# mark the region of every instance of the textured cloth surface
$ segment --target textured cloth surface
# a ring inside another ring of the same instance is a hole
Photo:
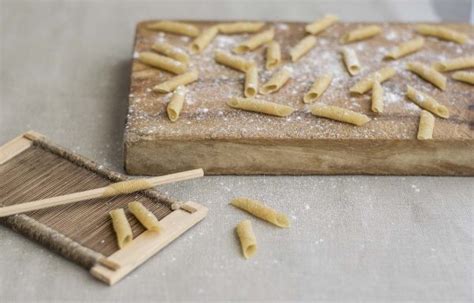
[[[472,301],[473,198],[474,183],[472,178],[333,176],[272,177],[208,177],[159,187],[181,201],[194,200],[210,208],[208,217],[112,289],[95,280],[83,269],[4,227],[0,227],[0,271],[5,274],[0,275],[0,301],[73,300],[127,302],[131,301],[220,300],[254,300],[395,301]],[[122,169],[122,136],[126,113],[131,53],[135,23],[144,19],[161,18],[238,19],[243,18],[309,21],[326,12],[336,13],[347,21],[412,21],[469,21],[470,1],[265,1],[261,0],[245,1],[183,1],[0,1],[0,52],[0,144],[32,128],[46,135],[53,141],[115,169]],[[289,215],[292,227],[283,230],[257,220],[227,204],[238,195],[260,200]],[[244,260],[234,230],[236,223],[250,218],[259,244],[259,251],[251,260]]]

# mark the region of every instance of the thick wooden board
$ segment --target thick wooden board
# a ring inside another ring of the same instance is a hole
[[[218,36],[202,54],[192,56],[191,67],[200,70],[200,80],[190,85],[184,108],[179,120],[173,124],[166,116],[166,106],[171,96],[152,93],[151,88],[172,75],[146,66],[134,60],[132,69],[128,119],[125,131],[125,167],[130,174],[163,174],[202,166],[207,174],[400,174],[423,175],[474,175],[474,145],[473,130],[474,90],[472,86],[450,79],[450,73],[445,74],[448,78],[448,89],[443,92],[405,69],[406,62],[419,61],[429,64],[441,60],[474,54],[474,28],[466,24],[443,24],[469,35],[470,41],[463,45],[427,37],[423,51],[396,61],[383,61],[383,57],[392,47],[415,36],[414,24],[382,23],[383,34],[371,39],[347,45],[356,50],[362,65],[361,73],[353,78],[348,74],[341,60],[339,38],[347,31],[365,24],[361,23],[339,23],[317,36],[317,46],[296,63],[289,62],[288,49],[305,36],[303,23],[274,22],[267,25],[276,27],[276,41],[281,42],[284,64],[292,70],[293,78],[277,93],[258,98],[293,106],[298,110],[286,119],[235,110],[224,104],[230,97],[243,95],[243,74],[215,63],[212,55],[218,49],[228,51],[241,41],[247,39],[248,35]],[[318,102],[344,107],[370,116],[373,120],[362,127],[358,127],[312,116],[307,105],[302,102],[302,97],[317,76],[329,72],[333,73],[334,79],[331,86]],[[407,83],[431,95],[449,108],[451,115],[449,119],[437,119],[432,141],[420,141],[416,139],[420,109],[404,97]],[[370,112],[370,94],[355,96],[349,94],[349,87],[368,74],[388,65],[397,69],[397,75],[383,84],[384,89],[385,109],[383,115]],[[164,41],[184,48],[190,43],[190,38],[146,30],[143,22],[137,25],[135,52],[148,50],[155,41]],[[264,47],[243,56],[258,62],[260,83],[264,83],[274,73],[264,69]],[[214,22],[193,22],[203,29]]]

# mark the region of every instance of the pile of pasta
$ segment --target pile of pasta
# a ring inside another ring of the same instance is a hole
[[[131,227],[125,213],[124,209],[120,208],[119,209],[115,209],[109,212],[110,217],[111,217],[114,230],[116,234],[117,242],[120,249],[121,249],[130,243],[133,239],[133,235]],[[137,201],[135,201],[128,204],[128,209],[145,228],[149,231],[159,233],[162,229],[158,220],[154,214],[150,211],[141,203]]]
[[[243,197],[239,197],[232,200],[230,204],[258,218],[281,228],[287,228],[290,226],[290,222],[285,214],[279,212],[267,206],[261,202],[251,199]],[[251,221],[247,219],[240,222],[236,228],[236,232],[239,238],[241,245],[242,253],[245,258],[248,259],[257,253],[257,242],[255,234],[252,227]]]
[[[273,28],[265,29],[265,22],[242,22],[220,23],[201,30],[192,24],[172,21],[161,21],[148,24],[147,29],[194,37],[187,50],[192,53],[201,53],[218,34],[229,35],[247,33],[253,34],[250,38],[233,47],[232,53],[217,50],[213,56],[216,62],[243,73],[245,77],[242,97],[236,96],[227,101],[227,105],[236,109],[281,117],[287,117],[295,111],[293,107],[260,99],[256,96],[273,94],[281,89],[292,76],[288,66],[282,66],[281,46],[274,40],[275,32]],[[160,93],[174,93],[167,107],[167,115],[172,122],[177,121],[184,104],[186,92],[185,86],[199,79],[198,70],[187,70],[190,58],[186,51],[169,44],[160,42],[152,46],[153,52],[142,52],[137,56],[140,62],[177,75],[153,87],[153,91]],[[311,106],[310,111],[312,115],[347,123],[357,126],[363,126],[371,120],[367,115],[344,108],[316,103],[330,86],[334,76],[329,72],[315,78],[312,85],[302,98],[302,102]],[[467,42],[468,37],[464,34],[440,25],[417,25],[414,29],[419,36],[396,46],[386,54],[385,60],[396,60],[419,51],[423,48],[425,41],[424,36],[435,37],[444,40],[462,44]],[[436,62],[429,66],[419,62],[408,62],[406,69],[443,91],[447,89],[446,77],[441,73],[474,67],[474,56],[456,58],[441,62]],[[449,118],[449,110],[432,97],[406,84],[406,97],[422,109],[417,139],[432,139],[435,119],[433,115],[445,119]],[[350,88],[350,94],[364,94],[371,91],[371,111],[376,115],[384,112],[384,92],[382,84],[396,75],[396,70],[387,65],[363,78]],[[343,34],[340,38],[342,59],[350,76],[357,76],[361,69],[356,51],[346,45],[368,39],[382,34],[382,27],[375,25],[361,26]],[[339,18],[333,15],[328,15],[305,26],[306,36],[289,50],[291,61],[288,65],[298,61],[308,53],[316,44],[316,36],[338,22]],[[265,69],[276,70],[267,82],[259,85],[259,69],[256,63],[238,55],[256,50],[261,47],[266,47]],[[453,79],[474,85],[474,72],[459,71],[452,74]]]

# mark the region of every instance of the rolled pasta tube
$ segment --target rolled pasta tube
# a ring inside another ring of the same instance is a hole
[[[194,53],[201,53],[211,42],[217,35],[218,34],[218,30],[217,26],[213,26],[211,27],[206,29],[202,31],[202,33],[193,40],[190,45],[190,50]]]
[[[180,74],[185,72],[188,66],[182,62],[175,60],[165,56],[160,55],[150,52],[143,52],[139,53],[138,60],[143,63],[153,67],[167,71],[176,74]]]
[[[425,140],[432,139],[432,136],[434,128],[435,119],[433,115],[429,112],[423,109],[420,116],[419,125],[417,136],[417,139],[421,140]]]
[[[266,68],[269,69],[273,69],[279,66],[281,62],[281,50],[280,45],[277,41],[272,41],[268,44],[266,52]]]
[[[150,211],[141,203],[137,201],[135,201],[128,204],[128,208],[129,210],[136,218],[146,229],[151,231],[158,232],[162,229],[157,218],[154,214]]]
[[[258,70],[256,65],[254,64],[249,67],[246,72],[245,76],[244,93],[245,97],[254,97],[256,94],[258,90]]]
[[[290,53],[291,60],[294,62],[298,61],[299,59],[307,53],[315,46],[316,42],[316,38],[313,36],[309,35],[304,38],[297,43],[294,47],[290,49],[289,53]]]
[[[432,66],[435,69],[440,72],[444,72],[456,70],[469,68],[473,68],[474,66],[474,56],[472,57],[462,57],[448,60],[434,63]]]
[[[196,71],[192,71],[173,77],[168,80],[153,87],[153,91],[160,93],[168,93],[173,91],[179,86],[188,84],[198,80],[198,72]]]
[[[290,225],[289,219],[285,214],[277,212],[277,211],[265,205],[261,202],[251,199],[243,197],[239,197],[232,200],[230,204],[234,206],[255,216],[256,217],[266,221],[275,225],[282,228],[288,228]]]
[[[304,95],[303,100],[304,103],[311,103],[317,100],[326,90],[329,86],[332,81],[332,75],[330,74],[326,74],[316,79],[312,85],[309,91]]]
[[[265,24],[264,22],[235,22],[231,23],[226,23],[218,24],[217,26],[219,30],[220,33],[225,34],[234,34],[249,33],[253,33],[257,32],[261,30]]]
[[[106,188],[102,194],[102,197],[108,197],[132,193],[153,187],[149,181],[145,179],[136,179],[134,180],[127,180],[110,184]]]
[[[428,36],[436,37],[443,40],[451,41],[455,42],[459,44],[463,44],[468,41],[468,36],[464,34],[448,28],[444,26],[436,25],[416,25],[416,31],[420,34]]]
[[[342,49],[343,60],[348,71],[351,76],[358,74],[360,71],[360,63],[357,56],[356,52],[352,49],[346,47]]]
[[[359,126],[363,125],[370,121],[369,117],[363,114],[357,113],[350,110],[339,107],[317,104],[311,108],[311,113],[316,116],[330,119],[342,122],[353,124]]]
[[[236,232],[239,238],[243,255],[247,260],[251,257],[256,253],[257,247],[257,243],[255,235],[252,228],[251,221],[249,220],[243,220],[238,224],[236,228]]]
[[[391,67],[385,67],[378,71],[372,73],[367,76],[358,82],[350,88],[350,92],[352,93],[363,94],[371,89],[373,85],[374,80],[376,80],[380,82],[381,83],[393,77],[396,73],[395,69]]]
[[[161,31],[193,37],[195,37],[199,35],[199,29],[195,26],[191,24],[181,22],[171,21],[158,21],[160,22],[155,22],[147,25],[147,29]]]
[[[291,76],[289,72],[285,69],[283,69],[273,75],[260,89],[260,93],[265,95],[273,93],[277,91],[283,87],[285,83],[289,80]]]
[[[154,69],[148,69],[146,70],[136,71],[132,73],[132,77],[137,80],[142,80],[149,79],[157,75],[158,72]]]
[[[469,72],[459,71],[461,72],[457,72],[453,73],[452,78],[456,80],[464,82],[469,84],[474,85],[474,72]]]
[[[306,32],[310,33],[310,34],[314,35],[318,34],[337,22],[339,19],[337,16],[333,15],[325,15],[322,19],[314,21],[315,22],[306,25],[305,28]]]
[[[254,35],[252,37],[236,46],[233,50],[235,53],[240,54],[250,51],[254,50],[259,47],[273,40],[274,36],[274,30],[273,28]]]
[[[114,230],[115,230],[117,241],[119,248],[123,248],[124,247],[133,240],[133,235],[131,227],[126,217],[124,210],[121,208],[115,209],[109,212],[110,217],[111,217]]]
[[[395,60],[413,53],[421,49],[424,45],[425,39],[421,37],[418,37],[411,40],[404,42],[400,44],[385,55],[384,59],[390,59]]]
[[[381,85],[378,81],[373,82],[372,93],[372,99],[371,110],[376,113],[382,113],[384,105],[383,100],[383,89]]]
[[[435,99],[428,95],[419,91],[408,85],[407,86],[406,97],[420,107],[431,112],[432,113],[442,118],[449,118],[449,110],[445,106],[440,104]]]
[[[261,100],[257,100],[253,98],[241,98],[235,97],[230,99],[227,103],[230,107],[247,111],[262,113],[275,116],[284,117],[288,116],[293,113],[295,109],[289,106],[271,102]]]
[[[161,43],[156,43],[152,45],[152,49],[157,52],[176,60],[184,63],[188,63],[189,61],[189,57],[187,53],[183,50],[172,45],[164,42],[159,42]]]
[[[247,68],[255,63],[253,63],[253,62],[237,56],[221,51],[220,52],[219,50],[215,52],[215,56],[214,57],[216,62],[220,64],[224,65],[242,72],[246,72]]]
[[[382,32],[382,28],[379,26],[373,25],[369,25],[371,26],[365,26],[351,31],[343,35],[340,41],[340,42],[344,44],[367,39],[379,34]]]
[[[408,63],[407,64],[407,70],[408,70],[416,74],[423,79],[431,83],[442,90],[446,90],[446,77],[434,69],[430,67],[419,62],[410,62]]]
[[[169,119],[173,122],[177,121],[179,117],[181,111],[184,104],[185,92],[185,90],[183,86],[179,86],[174,93],[167,107],[167,114]]]

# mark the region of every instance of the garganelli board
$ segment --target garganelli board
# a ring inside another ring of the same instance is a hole
[[[296,63],[289,62],[289,49],[305,36],[304,23],[268,22],[264,28],[275,27],[275,38],[281,45],[283,64],[292,72],[292,79],[277,93],[256,97],[264,100],[292,106],[297,110],[285,119],[231,108],[225,102],[232,97],[243,97],[244,74],[214,62],[215,50],[230,52],[235,45],[249,38],[250,34],[230,35],[218,35],[202,54],[192,54],[189,69],[199,70],[199,80],[187,86],[185,105],[178,120],[173,123],[167,117],[166,110],[171,94],[162,95],[151,91],[152,87],[171,77],[169,73],[145,65],[133,59],[128,117],[124,135],[125,153],[125,166],[128,173],[149,175],[162,174],[200,167],[208,174],[384,174],[417,175],[474,175],[474,139],[473,135],[474,87],[451,79],[451,73],[443,73],[447,78],[447,89],[442,91],[405,69],[408,62],[419,61],[427,64],[448,59],[474,55],[474,27],[467,24],[441,24],[469,36],[469,41],[461,45],[426,36],[424,49],[416,53],[395,61],[384,61],[383,57],[393,47],[418,35],[414,31],[415,24],[379,23],[384,33],[370,39],[346,45],[356,51],[361,64],[361,73],[351,78],[341,59],[339,38],[346,32],[369,23],[338,23],[316,36],[316,46]],[[302,103],[302,98],[316,77],[329,72],[333,74],[332,85],[316,103],[340,106],[369,116],[372,121],[360,127],[313,116],[310,112],[310,105]],[[449,119],[436,118],[433,139],[422,141],[416,139],[421,109],[405,97],[406,84],[434,97],[451,111]],[[398,72],[395,76],[382,84],[384,91],[384,113],[378,114],[371,112],[371,94],[351,95],[348,89],[359,80],[385,66],[391,66]],[[133,56],[143,51],[150,51],[154,42],[165,42],[186,49],[193,38],[146,29],[147,22],[138,23]],[[265,46],[241,56],[258,63],[260,85],[270,78],[276,70],[265,70]],[[218,22],[190,22],[203,29]]]
[[[102,281],[111,285],[117,282],[205,217],[208,209],[195,202],[182,203],[155,190],[145,190],[136,193],[73,203],[1,218],[0,222],[89,270],[92,275]],[[52,143],[37,133],[29,132],[16,138],[0,147],[0,207],[98,188],[115,182],[124,181],[126,177]],[[134,236],[133,241],[122,249],[118,247],[109,215],[109,211],[117,208],[124,208]],[[133,201],[140,201],[159,219],[162,229],[159,234],[146,230],[127,210],[127,204]]]

